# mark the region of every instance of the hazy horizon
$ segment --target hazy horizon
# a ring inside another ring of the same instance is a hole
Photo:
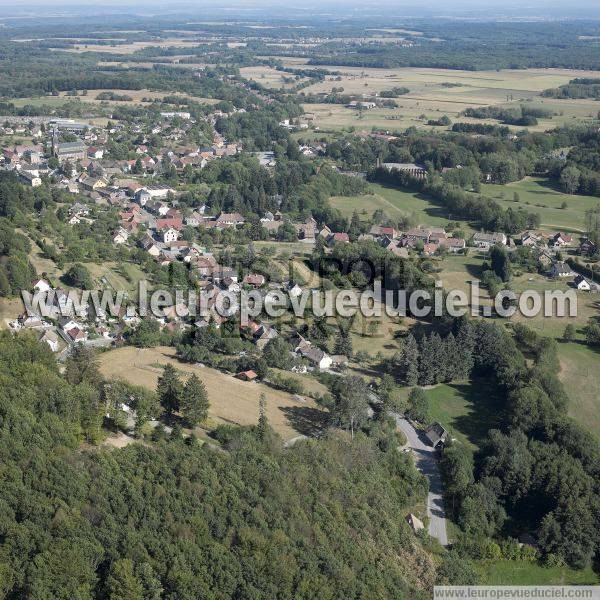
[[[244,11],[239,17],[247,16],[251,13],[267,12],[266,16],[281,18],[288,14],[297,16],[310,11],[310,16],[349,17],[356,13],[377,15],[381,9],[381,15],[396,18],[406,17],[417,18],[453,16],[464,16],[489,20],[505,16],[513,18],[600,18],[600,6],[588,0],[583,0],[566,5],[559,0],[531,0],[525,4],[513,1],[492,0],[483,4],[479,1],[471,0],[448,1],[432,0],[418,3],[414,1],[389,1],[349,2],[338,0],[327,0],[323,2],[310,0],[300,7],[294,2],[274,2],[270,0],[237,0],[229,1],[205,0],[201,3],[188,0],[170,3],[166,8],[163,2],[140,0],[107,0],[81,5],[80,0],[37,0],[33,2],[16,3],[12,1],[1,3],[0,20],[26,16],[31,17],[39,16],[39,10],[48,15],[54,11],[61,12],[66,9],[73,14],[86,14],[109,10],[111,14],[162,15],[172,16],[184,11],[195,17],[206,11],[213,12],[215,8],[223,11],[222,18],[227,21],[232,17],[231,13],[236,10]],[[390,10],[398,14],[390,15]],[[280,14],[284,8],[284,15]]]

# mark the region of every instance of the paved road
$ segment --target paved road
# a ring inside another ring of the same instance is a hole
[[[429,517],[429,526],[428,531],[431,536],[437,539],[444,546],[448,545],[446,522],[442,491],[442,481],[434,449],[428,444],[425,437],[420,435],[406,419],[397,414],[393,414],[398,426],[406,436],[408,445],[412,450],[417,468],[429,479],[429,491],[427,499],[427,513]]]

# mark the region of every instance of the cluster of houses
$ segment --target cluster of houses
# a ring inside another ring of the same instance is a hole
[[[572,250],[582,256],[594,255],[598,249],[590,239],[584,239],[578,242],[569,234],[562,232],[558,232],[547,238],[536,232],[528,231],[523,233],[520,240],[522,245],[536,250],[538,263],[541,270],[547,273],[550,278],[562,280],[570,280],[571,286],[581,291],[600,292],[600,285],[580,274],[576,273],[568,263],[558,258],[558,252],[565,250]]]
[[[107,129],[84,123],[78,123],[70,119],[55,119],[48,117],[20,118],[19,125],[10,128],[13,133],[29,137],[34,142],[28,145],[18,144],[2,148],[3,168],[17,172],[22,182],[33,187],[41,185],[43,176],[55,177],[61,186],[73,193],[94,192],[107,185],[110,178],[122,176],[128,173],[147,176],[157,175],[165,169],[173,167],[178,171],[182,171],[187,167],[204,168],[209,161],[223,157],[237,155],[242,149],[241,142],[229,142],[213,129],[212,143],[204,148],[192,143],[186,143],[188,131],[195,121],[189,117],[181,126],[172,127],[173,117],[185,118],[189,113],[163,112],[156,123],[144,126],[140,124],[130,124],[128,133],[140,142],[134,147],[135,157],[125,160],[112,160],[105,157],[107,144],[112,137],[120,135],[126,127],[118,122]],[[164,148],[151,150],[148,144],[151,137],[158,134],[166,143]],[[221,111],[216,111],[206,118],[213,126]],[[60,167],[50,166],[49,161],[51,157],[58,160]]]
[[[117,316],[109,318],[90,303],[78,302],[76,307],[74,297],[68,290],[61,288],[55,288],[45,279],[40,279],[33,283],[31,291],[35,294],[40,294],[47,298],[49,311],[48,317],[44,317],[32,311],[25,312],[9,324],[14,331],[29,330],[36,332],[40,341],[46,342],[52,351],[56,353],[63,352],[75,344],[89,344],[97,347],[110,345],[114,341],[118,339],[125,327],[139,321],[130,316],[124,306]]]

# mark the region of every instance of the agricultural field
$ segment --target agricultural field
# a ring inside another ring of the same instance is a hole
[[[561,341],[559,349],[559,357],[561,365],[561,371],[559,376],[565,387],[569,400],[569,413],[579,424],[598,437],[600,437],[600,399],[598,392],[600,385],[600,375],[598,367],[600,356],[599,351],[580,342],[565,343]]]
[[[170,38],[166,39],[130,42],[120,43],[120,40],[115,40],[110,44],[91,44],[82,43],[74,44],[74,48],[64,49],[55,49],[60,51],[76,53],[92,52],[114,54],[132,54],[146,47],[177,48],[188,48],[197,47],[200,43],[200,41],[181,38]]]
[[[315,125],[324,130],[339,130],[351,128],[368,129],[375,127],[393,130],[401,130],[411,126],[430,128],[427,121],[446,115],[454,121],[459,119],[464,122],[496,122],[492,120],[482,121],[461,117],[460,113],[470,107],[494,105],[507,107],[525,102],[554,111],[555,115],[552,119],[540,119],[538,125],[528,128],[535,131],[541,131],[567,123],[597,118],[598,104],[592,100],[558,100],[539,97],[543,90],[561,85],[576,77],[598,77],[595,73],[557,69],[544,69],[485,71],[475,72],[439,69],[404,68],[398,69],[364,69],[357,67],[320,67],[339,73],[304,89],[305,93],[329,92],[334,88],[342,88],[345,94],[373,94],[396,87],[407,87],[411,92],[396,99],[398,107],[391,109],[377,108],[359,112],[340,105],[322,104],[306,104],[304,109],[315,114]],[[284,65],[298,67],[297,63],[287,63],[284,58]],[[516,130],[521,128],[510,126]]]
[[[552,310],[552,317],[545,317],[543,312],[534,317],[527,317],[517,312],[512,318],[512,322],[521,322],[542,335],[558,339],[562,337],[566,324],[572,324],[579,332],[579,337],[583,339],[582,330],[590,318],[597,316],[600,305],[600,295],[576,290],[577,306],[577,316],[570,316],[558,317],[554,308]],[[510,283],[510,287],[518,296],[526,290],[537,291],[543,297],[546,291],[551,292],[557,290],[565,292],[572,289],[566,281],[555,280],[539,274],[525,273],[513,278]],[[567,278],[570,282],[573,278]]]
[[[570,232],[581,233],[585,232],[584,221],[585,211],[596,206],[600,205],[600,198],[591,196],[571,195],[561,192],[553,183],[546,179],[537,177],[527,177],[522,180],[503,185],[491,184],[482,185],[482,194],[492,198],[506,208],[510,207],[514,209],[521,208],[528,211],[540,214],[542,228],[549,228],[553,234],[559,230],[565,230]],[[515,194],[518,194],[518,201],[515,201]],[[566,208],[562,208],[563,203],[567,204]]]
[[[83,102],[93,103],[94,104],[107,103],[111,105],[133,105],[142,103],[145,99],[162,101],[165,97],[172,96],[178,96],[184,99],[189,99],[200,103],[209,104],[215,104],[220,101],[216,99],[197,97],[175,91],[171,92],[158,91],[154,91],[146,89],[137,90],[115,89],[97,89],[88,91],[87,95],[79,95],[77,98]],[[97,98],[97,95],[104,92],[111,92],[116,94],[129,96],[132,100],[102,100]],[[64,97],[71,100],[75,98],[71,96],[67,96],[67,92],[60,92],[59,97]]]
[[[267,405],[267,416],[272,427],[286,440],[319,428],[323,421],[324,413],[310,398],[297,399],[288,393],[276,390],[262,383],[241,381],[230,375],[208,367],[202,367],[177,360],[174,349],[164,347],[149,349],[139,349],[131,347],[125,347],[100,354],[100,369],[104,376],[123,379],[133,384],[144,386],[154,390],[163,365],[170,363],[185,374],[195,373],[205,384],[210,402],[209,417],[219,423],[247,425],[257,424],[260,393],[265,393]]]

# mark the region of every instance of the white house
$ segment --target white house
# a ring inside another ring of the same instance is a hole
[[[311,342],[300,336],[299,335],[300,341],[295,349],[295,352],[310,361],[312,364],[320,369],[327,369],[331,367],[333,363],[333,359],[329,355],[319,348],[313,346]]]
[[[288,285],[288,294],[290,298],[298,297],[302,295],[302,288],[297,284],[290,285],[292,284]]]
[[[137,191],[136,197],[141,206],[144,206],[148,201],[167,198],[170,193],[174,193],[172,188],[165,186],[147,186]]]
[[[39,279],[33,286],[34,290],[42,293],[46,293],[52,289],[52,288],[48,282],[44,279]]]
[[[32,187],[37,187],[42,185],[42,181],[39,176],[39,172],[37,171],[22,171],[19,173],[19,177],[23,183]]]
[[[573,281],[573,285],[579,290],[585,291],[589,291],[591,288],[589,281],[583,276],[581,275],[577,275]]]
[[[177,241],[179,234],[177,230],[171,227],[163,231],[162,234],[163,241],[165,244]]]
[[[57,352],[59,349],[59,339],[57,335],[54,331],[49,329],[43,332],[39,338],[39,342],[46,342],[52,351],[53,352]]]
[[[330,368],[333,362],[332,358],[326,353],[322,350],[315,347],[311,347],[300,351],[301,355],[306,358],[317,367],[322,370]]]
[[[128,233],[125,229],[121,227],[114,233],[113,238],[113,243],[117,245],[121,245],[126,243],[128,239],[129,234]]]

